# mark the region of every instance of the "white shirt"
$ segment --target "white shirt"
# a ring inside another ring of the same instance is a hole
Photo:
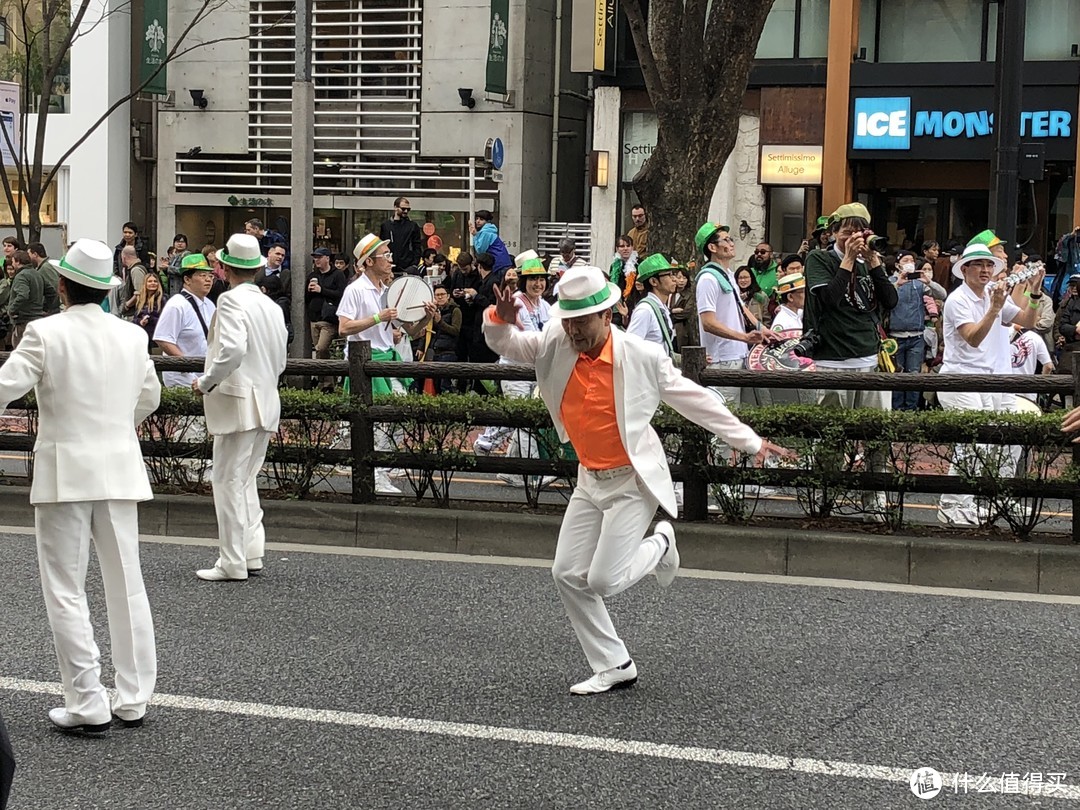
[[[191,303],[192,298],[197,304],[204,322],[209,329],[216,309],[215,304],[208,298],[200,299],[184,290],[166,299],[154,333],[154,341],[162,341],[176,345],[184,357],[205,357],[207,350],[207,340],[195,310]],[[185,373],[179,372],[162,372],[164,387],[190,387],[192,382],[200,375],[196,372]]]
[[[999,321],[991,326],[989,332],[978,347],[972,347],[958,332],[960,326],[979,323],[990,308],[990,292],[985,292],[980,298],[966,282],[950,294],[945,303],[943,320],[944,358],[940,373],[977,374],[1006,374],[1012,371],[1009,325],[1021,310],[1012,300],[1007,298],[1001,311]]]
[[[626,329],[627,333],[635,335],[660,346],[667,352],[669,347],[664,338],[664,333],[653,308],[643,300],[633,310],[630,321]],[[667,334],[673,337],[673,326],[667,306],[658,296],[651,292],[645,298],[651,300],[659,309],[666,322]]]
[[[1045,342],[1037,333],[1029,331],[1018,336],[1011,344],[1011,369],[1014,374],[1032,376],[1036,374],[1037,365],[1041,363],[1045,365],[1053,362]],[[1021,396],[1033,402],[1037,400],[1037,393],[1020,393],[1016,396]]]
[[[383,310],[382,296],[387,287],[376,287],[365,272],[346,287],[337,309],[338,316],[356,320],[372,317]],[[387,350],[395,348],[392,324],[384,321],[368,329],[347,337],[346,352],[347,357],[349,343],[365,340],[370,341],[372,350]]]
[[[534,307],[525,293],[519,291],[514,294],[514,300],[517,307],[517,323],[521,330],[527,332],[542,332],[544,327],[551,318],[551,305],[541,297],[538,305]],[[498,363],[505,364],[513,364],[517,362],[501,355]]]
[[[773,319],[771,327],[774,331],[789,330],[803,330],[803,309],[793,310],[786,305],[781,303]]]
[[[713,312],[721,325],[740,333],[745,333],[745,322],[737,285],[730,270],[724,269],[723,271],[730,284],[731,292],[722,292],[716,278],[708,271],[703,269],[697,276],[697,313]],[[704,321],[699,318],[699,334],[701,343],[712,362],[742,360],[749,354],[749,347],[745,342],[723,338],[706,331]]]

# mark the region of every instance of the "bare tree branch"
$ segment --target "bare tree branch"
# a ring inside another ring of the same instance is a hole
[[[132,4],[131,0],[125,0],[121,2],[114,8],[106,8],[99,18],[94,21],[87,27],[85,27],[76,32],[72,39],[72,45],[81,38],[90,34],[99,26],[113,16],[125,13],[129,15]]]
[[[54,162],[54,167],[45,178],[43,188],[47,188],[68,158],[80,147],[113,112],[134,98],[146,88],[168,64],[191,52],[205,47],[228,42],[249,40],[250,34],[212,39],[197,43],[185,48],[181,47],[191,30],[207,15],[203,13],[210,6],[215,10],[225,4],[225,0],[207,0],[178,38],[173,47],[155,71],[135,89],[117,100],[105,110],[93,124]],[[257,31],[262,33],[273,29],[294,16],[290,11]]]
[[[650,43],[646,22],[642,11],[641,0],[623,0],[622,7],[627,18],[649,97],[656,103],[667,96],[667,89],[659,71]]]

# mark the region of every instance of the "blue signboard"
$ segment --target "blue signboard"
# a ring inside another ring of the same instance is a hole
[[[505,149],[501,138],[495,138],[492,146],[491,155],[491,164],[495,170],[501,170],[505,159]]]

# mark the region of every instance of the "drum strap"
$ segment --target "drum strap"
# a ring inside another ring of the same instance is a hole
[[[722,292],[726,294],[730,294],[734,291],[731,283],[726,274],[721,266],[713,262],[709,262],[701,268],[701,272],[705,272],[712,276],[717,282]]]
[[[669,358],[675,352],[673,337],[665,315],[660,304],[648,296],[640,302],[646,304],[651,308],[659,326]]]

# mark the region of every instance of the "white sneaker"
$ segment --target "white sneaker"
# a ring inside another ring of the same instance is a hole
[[[775,496],[778,490],[772,487],[761,485],[749,484],[744,487],[744,492],[746,496],[754,496],[760,498],[765,498]]]
[[[497,473],[497,478],[508,486],[520,488],[524,488],[524,477],[521,475],[516,475],[508,473]]]
[[[540,489],[544,489],[553,485],[558,481],[558,477],[554,476],[544,476],[540,477],[533,477],[530,482],[534,486]]]
[[[401,494],[402,490],[391,483],[385,473],[378,471],[375,477],[375,490],[377,494],[387,494],[392,495]]]
[[[401,468],[393,468],[386,470],[386,475],[390,478],[395,479],[399,479],[406,478],[408,474],[406,470]]]
[[[956,506],[949,507],[939,507],[937,515],[938,521],[949,526],[968,527],[976,527],[980,525],[980,520],[974,509]]]
[[[574,685],[570,687],[570,693],[577,695],[591,695],[603,693],[615,689],[628,688],[636,682],[638,676],[636,666],[631,659],[627,664],[600,672],[589,679]]]
[[[662,536],[667,542],[667,547],[654,570],[655,575],[660,586],[666,588],[670,586],[678,573],[680,562],[680,556],[676,544],[675,532],[671,523],[667,521],[659,521],[655,528],[655,534]]]
[[[472,448],[475,455],[482,455],[486,456],[492,454],[494,449],[490,444],[484,443],[481,439],[477,439],[474,443]]]

